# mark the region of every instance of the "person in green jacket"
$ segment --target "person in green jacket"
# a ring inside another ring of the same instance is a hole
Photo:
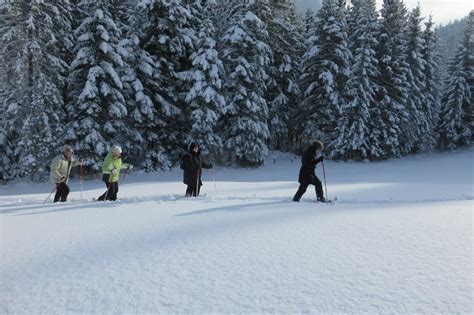
[[[120,146],[115,145],[105,159],[102,168],[103,175],[102,180],[105,184],[107,188],[106,192],[98,198],[99,201],[103,201],[107,200],[114,201],[117,199],[117,195],[119,187],[120,170],[123,169],[131,170],[133,167],[133,165],[122,162],[121,158],[122,150]]]
[[[71,146],[67,145],[64,148],[63,153],[56,156],[51,163],[50,168],[50,180],[56,187],[56,193],[54,197],[54,202],[67,202],[67,197],[70,191],[68,184],[69,179],[72,166],[73,167],[78,166],[82,163],[74,159],[73,154],[73,150]]]

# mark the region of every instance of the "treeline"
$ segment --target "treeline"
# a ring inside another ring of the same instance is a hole
[[[350,7],[342,0],[326,0],[316,15],[309,11],[302,17],[298,16],[292,0],[235,0],[229,1],[157,0],[35,1],[11,0],[0,5],[0,178],[7,180],[24,177],[40,180],[44,178],[48,165],[64,144],[71,144],[90,172],[98,170],[107,151],[116,143],[122,146],[129,161],[148,171],[171,168],[190,142],[200,143],[204,154],[216,162],[255,166],[263,164],[269,148],[296,152],[311,139],[320,139],[327,144],[327,153],[332,159],[353,160],[380,160],[442,148],[451,149],[470,145],[473,138],[472,106],[473,78],[473,12],[467,18],[463,39],[443,74],[437,33],[430,17],[425,22],[418,7],[409,12],[401,0],[385,1],[380,13],[372,0],[353,0]]]

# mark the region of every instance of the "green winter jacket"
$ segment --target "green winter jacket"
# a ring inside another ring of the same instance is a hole
[[[72,167],[80,165],[80,161],[77,161],[71,158],[71,163],[65,158],[63,154],[59,154],[61,155],[56,156],[51,163],[50,168],[50,179],[51,183],[56,184],[60,182],[61,178],[65,178],[64,182],[67,183],[69,179],[70,172]]]
[[[109,179],[109,182],[118,182],[120,177],[120,171],[121,169],[125,169],[129,167],[129,163],[122,163],[122,162],[121,158],[114,157],[112,153],[109,153],[106,157],[103,164],[102,169],[103,173],[106,174],[111,174],[113,169],[116,169],[117,171],[115,175],[111,175]]]

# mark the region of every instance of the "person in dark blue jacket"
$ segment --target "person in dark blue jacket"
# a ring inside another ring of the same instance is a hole
[[[195,197],[199,195],[200,189],[202,185],[201,177],[203,168],[208,169],[212,169],[212,164],[205,163],[201,160],[199,147],[196,143],[192,143],[189,147],[189,152],[185,154],[182,158],[181,163],[181,169],[183,169],[183,181],[187,186],[186,197]]]
[[[299,202],[301,198],[306,191],[309,185],[315,185],[316,191],[317,201],[322,202],[326,202],[323,191],[322,183],[316,175],[315,170],[316,165],[324,160],[324,156],[321,155],[319,158],[316,158],[321,152],[324,148],[323,142],[316,140],[312,144],[303,154],[302,159],[302,165],[300,169],[299,176],[299,180],[300,186],[293,199],[294,202]]]

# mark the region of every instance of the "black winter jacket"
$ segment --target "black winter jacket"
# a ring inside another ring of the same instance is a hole
[[[300,169],[299,176],[299,183],[302,184],[311,183],[316,178],[315,169],[316,165],[320,162],[319,161],[316,157],[316,148],[315,146],[311,146],[303,153],[302,160],[302,165]]]
[[[184,171],[183,176],[183,182],[187,185],[192,186],[196,186],[199,179],[199,186],[203,185],[202,184],[201,177],[202,172],[202,168],[208,169],[212,168],[212,165],[202,162],[199,154],[186,153],[182,158],[181,167]]]

